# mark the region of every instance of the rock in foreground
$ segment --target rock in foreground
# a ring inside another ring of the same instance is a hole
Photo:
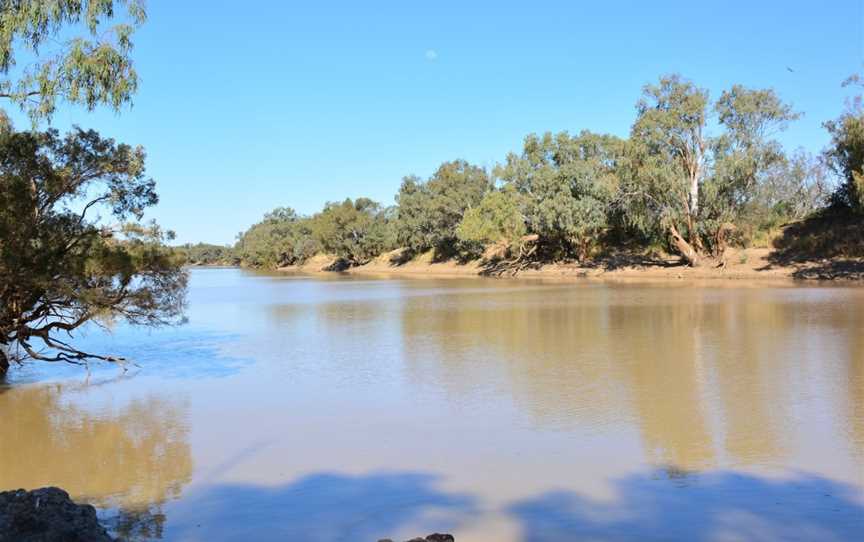
[[[56,541],[73,542],[113,542],[113,540],[99,523],[97,519],[95,508],[89,505],[81,505],[74,503],[66,492],[58,488],[49,487],[30,491],[21,490],[0,492],[0,542],[52,542]]]

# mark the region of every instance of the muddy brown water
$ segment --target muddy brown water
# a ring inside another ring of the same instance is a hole
[[[110,335],[92,329],[81,339],[89,348],[130,355],[140,366],[123,373],[114,368],[31,365],[14,371],[0,394],[0,488],[62,486],[78,499],[94,503],[114,533],[128,540],[211,541],[257,540],[355,541],[410,537],[435,531],[453,532],[460,541],[659,540],[864,540],[864,288],[814,285],[658,284],[553,283],[476,279],[382,279],[275,276],[230,269],[192,270],[188,326],[147,332],[118,326]]]

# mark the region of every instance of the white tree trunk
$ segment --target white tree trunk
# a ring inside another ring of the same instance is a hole
[[[689,196],[690,212],[691,216],[695,219],[698,215],[699,205],[699,197],[698,193],[699,185],[699,179],[698,175],[692,175],[690,182],[690,192]]]
[[[698,217],[699,207],[699,186],[701,183],[703,164],[703,153],[699,147],[695,151],[695,156],[693,162],[689,168],[690,177],[689,196],[689,211],[694,220]]]

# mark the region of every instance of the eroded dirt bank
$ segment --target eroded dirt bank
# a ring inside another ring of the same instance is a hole
[[[316,273],[338,271],[359,275],[456,276],[487,276],[560,279],[578,279],[582,278],[636,280],[756,280],[785,281],[798,280],[839,281],[850,283],[864,283],[864,258],[836,258],[798,262],[778,259],[770,249],[746,249],[728,252],[724,266],[710,265],[694,268],[683,265],[677,257],[649,258],[637,255],[618,255],[601,258],[583,263],[553,263],[532,265],[516,270],[505,263],[476,260],[458,262],[453,260],[435,261],[431,253],[427,253],[406,261],[400,261],[399,250],[385,254],[364,265],[345,268],[334,257],[319,254],[301,266],[284,267],[279,270],[289,272]]]

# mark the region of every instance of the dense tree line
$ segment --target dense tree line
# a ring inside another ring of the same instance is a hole
[[[277,209],[239,236],[235,249],[237,260],[248,266],[273,267],[301,263],[319,251],[335,255],[349,265],[363,264],[378,255],[399,248],[408,256],[432,250],[438,258],[473,258],[496,246],[499,259],[585,260],[605,250],[658,248],[679,255],[691,266],[722,259],[726,247],[764,244],[779,227],[830,208],[859,214],[864,206],[864,113],[860,99],[851,102],[841,117],[825,124],[833,139],[830,148],[816,157],[803,151],[787,153],[775,137],[800,115],[769,89],[749,89],[736,84],[712,101],[707,91],[677,75],[666,76],[644,87],[629,138],[591,132],[528,135],[519,153],[510,153],[501,164],[489,171],[461,160],[445,162],[426,180],[411,175],[403,179],[393,207],[384,207],[365,198],[327,204],[321,212],[306,218],[289,209]]]
[[[226,245],[220,245],[205,243],[198,243],[194,244],[188,243],[174,248],[175,252],[189,265],[211,266],[216,265],[234,265],[239,263],[239,259],[235,255],[233,247]]]

